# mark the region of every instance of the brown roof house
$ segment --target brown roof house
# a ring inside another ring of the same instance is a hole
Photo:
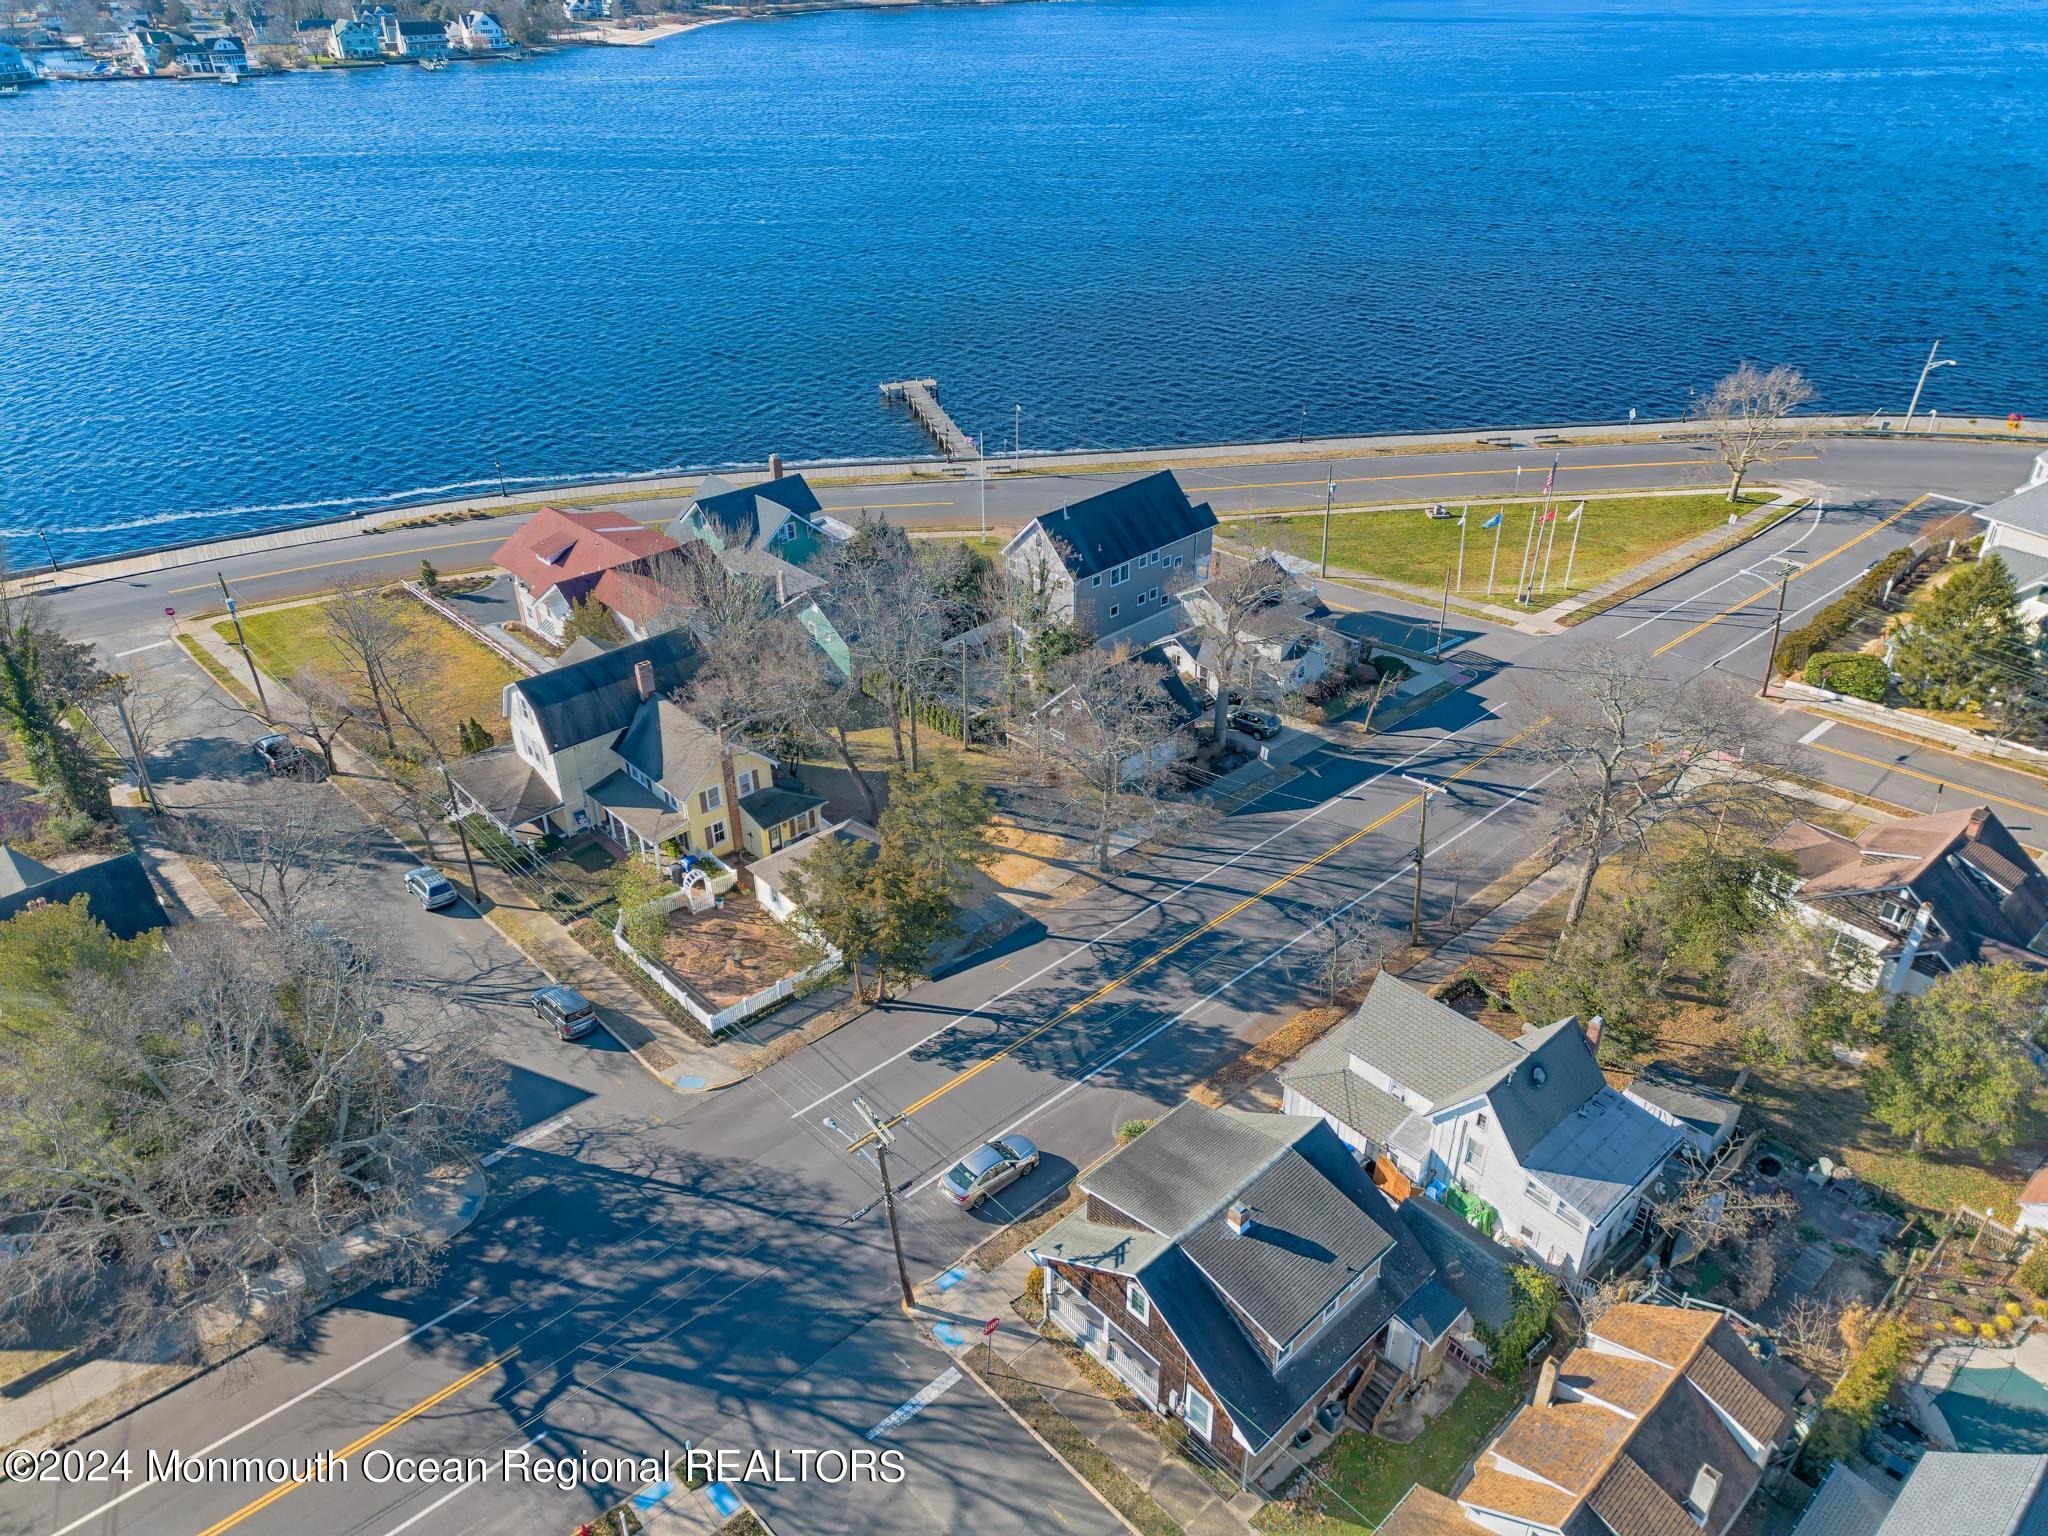
[[[1756,1491],[1792,1427],[1790,1403],[1722,1313],[1624,1302],[1601,1314],[1586,1339],[1561,1362],[1546,1360],[1532,1398],[1479,1456],[1470,1479],[1453,1500],[1417,1486],[1379,1527],[1379,1536],[1478,1536],[1482,1532],[1556,1536],[1722,1536]]]
[[[1078,1181],[1087,1203],[1032,1244],[1032,1258],[1045,1271],[1048,1318],[1111,1369],[1155,1412],[1180,1418],[1203,1455],[1247,1483],[1294,1470],[1289,1441],[1327,1404],[1345,1399],[1367,1423],[1410,1376],[1426,1375],[1440,1363],[1454,1329],[1470,1323],[1467,1307],[1331,1128],[1317,1118],[1214,1109],[1187,1101]]]
[[[492,562],[512,575],[521,623],[552,641],[560,642],[574,604],[594,600],[612,611],[631,638],[645,639],[663,604],[662,591],[652,575],[655,560],[680,548],[675,540],[614,510],[571,511],[545,507],[496,551]]]
[[[1796,873],[1779,887],[1799,920],[1828,936],[1829,962],[1841,981],[1860,990],[1911,994],[1923,991],[1937,978],[1967,964],[2012,961],[2037,968],[2048,967],[2048,880],[1987,806],[1876,824],[1853,838],[1804,821],[1793,821],[1769,845],[1792,859]]]

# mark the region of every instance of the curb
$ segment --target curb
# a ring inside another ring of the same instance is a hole
[[[1049,1456],[1060,1466],[1133,1536],[1143,1536],[1142,1532],[1070,1463],[1003,1399],[984,1379],[968,1358],[975,1346],[969,1345],[967,1349],[953,1357],[963,1372]]]

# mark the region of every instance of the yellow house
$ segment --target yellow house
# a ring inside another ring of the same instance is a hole
[[[450,767],[460,811],[483,815],[514,839],[598,830],[625,848],[670,867],[687,853],[764,856],[815,830],[824,799],[789,781],[777,784],[770,759],[745,746],[733,753],[733,783],[727,784],[716,735],[666,696],[686,683],[697,661],[686,637],[667,633],[507,685],[503,707],[512,741]]]

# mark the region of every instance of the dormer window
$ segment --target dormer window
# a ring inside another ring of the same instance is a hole
[[[1149,1298],[1141,1285],[1134,1280],[1128,1283],[1127,1296],[1127,1310],[1133,1319],[1142,1323],[1149,1322],[1151,1316]]]
[[[1880,913],[1880,920],[1886,927],[1902,931],[1909,926],[1913,918],[1915,909],[1894,896],[1886,899]]]

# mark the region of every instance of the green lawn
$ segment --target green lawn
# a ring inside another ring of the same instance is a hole
[[[1523,1396],[1517,1387],[1499,1387],[1474,1376],[1452,1404],[1415,1441],[1402,1445],[1347,1429],[1318,1462],[1308,1493],[1296,1503],[1270,1502],[1254,1519],[1254,1527],[1270,1536],[1345,1536],[1373,1531],[1416,1482],[1445,1495],[1469,1459],[1486,1443]]]
[[[1726,524],[1730,510],[1748,510],[1768,498],[1746,495],[1733,509],[1718,493],[1695,491],[1587,501],[1582,524],[1557,523],[1546,603],[1584,590],[1696,535]],[[1459,533],[1457,519],[1430,519],[1417,509],[1339,512],[1331,519],[1330,567],[1438,590],[1457,561]],[[1504,512],[1493,592],[1496,601],[1512,602],[1538,500],[1472,507],[1467,531],[1463,581],[1452,595],[1484,600],[1496,534],[1480,526],[1497,511]],[[1320,559],[1322,517],[1312,514],[1268,520],[1227,519],[1222,532],[1240,545],[1273,547],[1309,560]],[[1575,527],[1579,540],[1568,589],[1563,581]],[[1554,504],[1561,520],[1578,504],[1567,498]],[[1530,556],[1540,576],[1542,561]]]
[[[410,598],[393,597],[406,623],[422,637],[435,668],[411,706],[416,717],[429,726],[443,751],[451,755],[457,751],[457,733],[463,720],[476,718],[502,742],[507,729],[501,713],[502,688],[523,676],[504,659]],[[322,624],[322,606],[316,603],[244,616],[243,629],[260,667],[267,675],[284,681],[305,666],[347,687],[351,677]],[[372,746],[378,732],[374,724],[353,733],[358,745]],[[231,622],[215,622],[214,633],[232,643],[235,634]]]

